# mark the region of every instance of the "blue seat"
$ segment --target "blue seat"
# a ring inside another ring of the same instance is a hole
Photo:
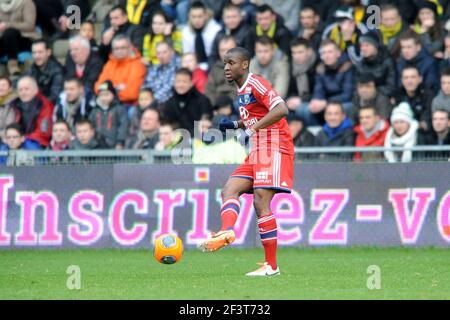
[[[24,64],[27,61],[31,61],[32,59],[32,53],[28,51],[23,51],[25,52],[20,52],[18,55],[18,60],[20,64]],[[5,64],[7,64],[8,58],[7,56],[1,56],[0,59],[0,63]]]

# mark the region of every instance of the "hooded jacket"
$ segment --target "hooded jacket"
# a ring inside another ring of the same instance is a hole
[[[330,128],[327,123],[324,125],[322,130],[317,134],[317,146],[322,147],[350,146],[354,146],[355,140],[355,135],[351,121],[347,117],[338,128]],[[334,159],[338,158],[343,159],[351,159],[352,155],[351,153],[344,153],[340,154],[325,154],[321,155],[321,159]]]
[[[126,103],[133,104],[137,101],[140,88],[145,78],[146,72],[146,68],[141,59],[141,55],[137,49],[133,49],[133,54],[122,60],[118,60],[111,54],[108,61],[105,65],[95,85],[95,91],[98,95],[98,87],[107,80],[111,81],[115,87],[122,83],[126,85],[124,89],[119,91],[118,95],[121,102]]]
[[[386,135],[390,127],[388,122],[384,119],[380,119],[372,132],[367,132],[359,125],[354,128],[356,135],[355,147],[383,147],[385,141]],[[359,153],[355,153],[354,160],[356,161],[383,158],[383,155],[378,153]]]

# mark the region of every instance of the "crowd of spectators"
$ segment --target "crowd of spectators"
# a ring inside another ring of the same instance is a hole
[[[235,140],[218,143],[211,131],[223,117],[239,119],[239,111],[236,106],[236,88],[225,80],[223,72],[223,57],[228,50],[237,46],[245,47],[252,55],[250,71],[267,79],[286,102],[290,112],[287,118],[296,147],[386,146],[450,145],[450,6],[448,0],[202,0],[0,0],[0,146],[0,150],[30,149],[35,150],[149,149],[170,150],[186,138],[176,129],[186,129],[197,162],[240,162],[246,155]],[[302,155],[303,158],[337,158],[358,161],[384,159],[389,162],[409,162],[416,156],[413,152]],[[66,41],[67,53],[62,62],[55,57],[54,44]],[[74,27],[73,5],[78,6],[80,25]],[[450,152],[441,152],[440,156],[450,158]],[[367,11],[372,4],[380,10]],[[434,153],[417,153],[418,157]]]

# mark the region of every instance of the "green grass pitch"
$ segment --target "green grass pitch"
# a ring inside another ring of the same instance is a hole
[[[203,299],[213,300],[218,299],[359,299],[450,299],[450,253],[449,249],[428,248],[424,249],[402,248],[280,248],[277,254],[282,276],[269,278],[247,278],[243,274],[256,268],[256,262],[261,261],[263,256],[262,249],[250,249],[227,248],[219,252],[206,254],[195,250],[186,250],[182,261],[174,265],[162,265],[153,260],[150,250],[32,250],[0,251],[0,299]],[[81,290],[68,290],[66,283],[69,276],[66,272],[69,265],[78,265],[81,271]],[[371,265],[379,265],[381,273],[381,289],[369,290],[367,286],[368,273],[367,268]]]

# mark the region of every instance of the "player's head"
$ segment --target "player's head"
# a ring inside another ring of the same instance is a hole
[[[248,73],[251,57],[250,53],[244,48],[240,47],[236,47],[227,51],[224,58],[224,71],[227,81],[232,82],[237,80],[241,78]]]

